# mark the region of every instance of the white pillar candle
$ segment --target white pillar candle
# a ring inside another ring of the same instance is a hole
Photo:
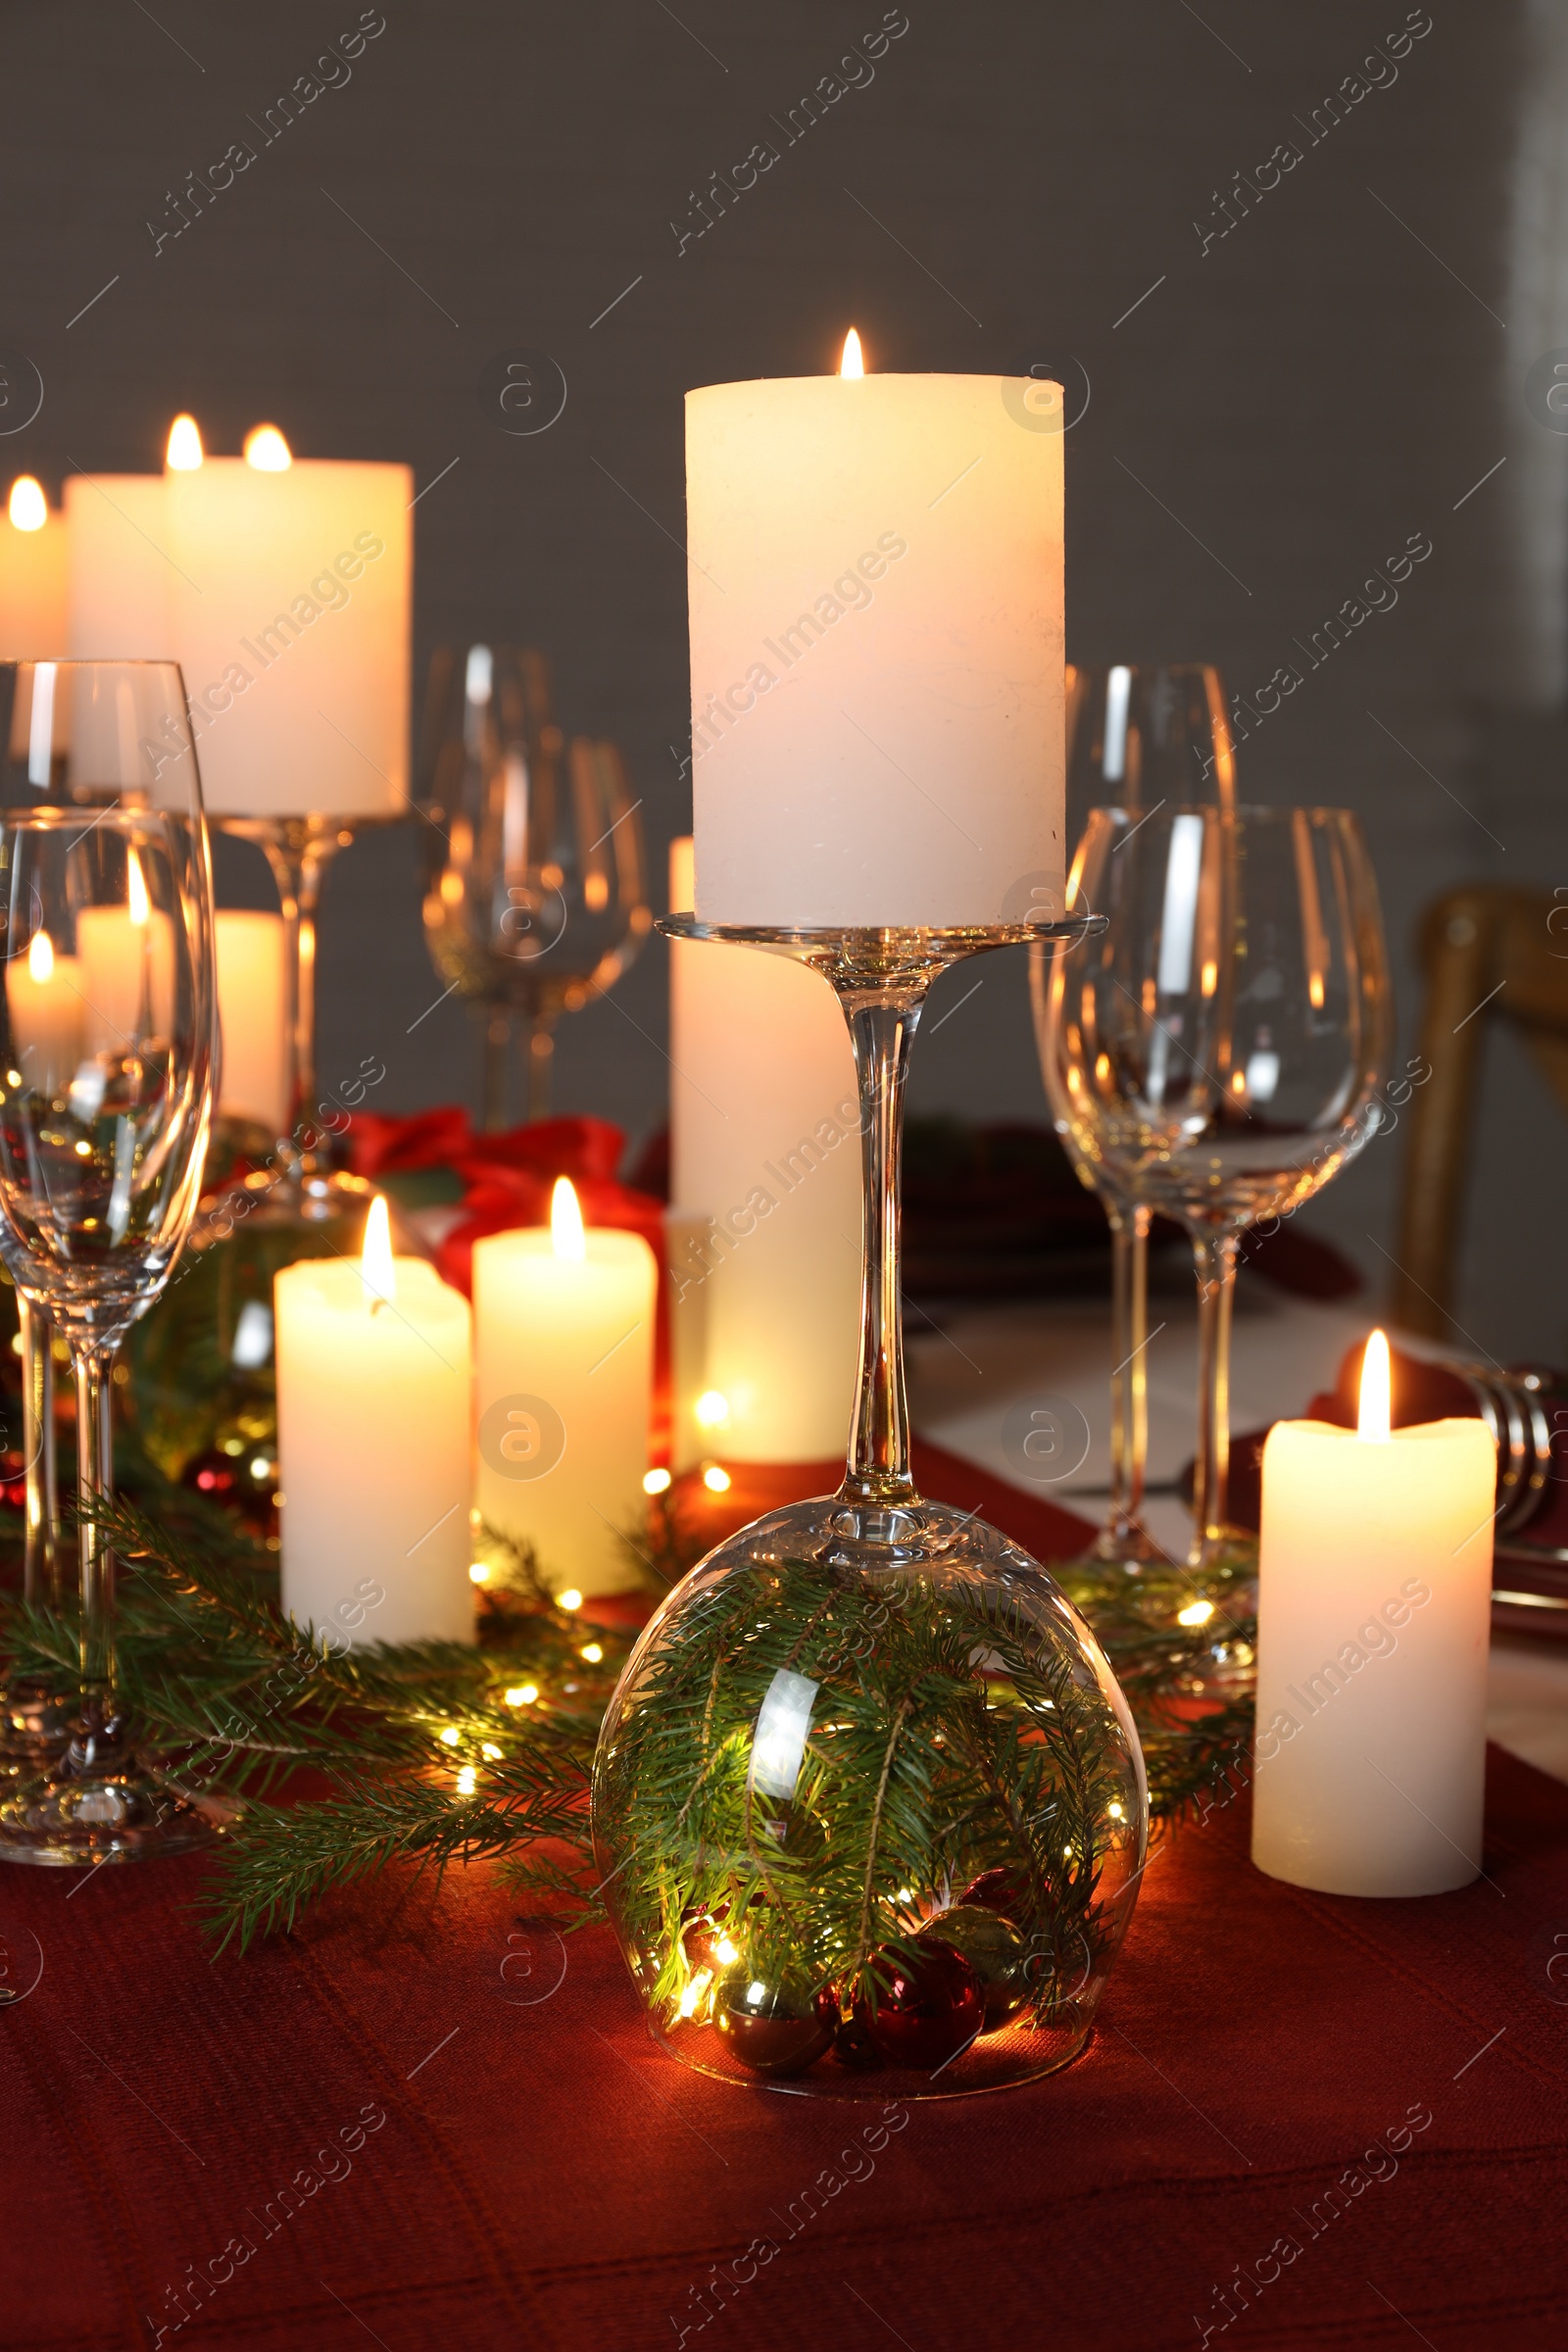
[[[216,916],[216,966],[221,1041],[220,1113],[257,1122],[274,1136],[282,1134],[288,1113],[284,947],[282,918],[265,911],[219,909]]]
[[[73,475],[65,484],[65,513],[70,538],[69,652],[76,660],[170,660],[175,658],[170,594],[175,575],[170,544],[166,482],[164,474]]]
[[[291,460],[280,436],[259,427],[248,460],[213,459],[168,475],[170,546],[176,566],[171,595],[174,639],[195,722],[207,808],[217,814],[372,817],[398,814],[408,802],[412,575],[412,477],[406,466]]]
[[[1497,1466],[1494,1443],[1481,1421],[1454,1419],[1389,1432],[1387,1343],[1376,1333],[1368,1347],[1358,1432],[1308,1422],[1277,1423],[1264,1445],[1252,1860],[1270,1876],[1326,1892],[1377,1896],[1429,1894],[1467,1885],[1480,1872],[1493,1528]]]
[[[315,1258],[285,1267],[274,1278],[283,1607],[298,1621],[339,1630],[357,1624],[364,1642],[472,1639],[473,1588],[469,1578],[470,1405],[470,1312],[466,1301],[422,1259],[391,1257],[384,1200],[374,1202],[368,1222],[364,1262]]]
[[[1058,386],[995,376],[884,374],[755,381],[707,387],[687,394],[688,548],[698,913],[716,922],[817,926],[995,924],[1050,903],[1059,912],[1063,868],[1062,406]]]
[[[670,1206],[663,1216],[663,1268],[669,1315],[670,1469],[678,1475],[716,1449],[710,1424],[698,1419],[697,1406],[710,1394],[708,1325],[709,1284],[691,1279],[710,1230],[710,1218],[703,1213]]]
[[[24,1083],[39,1095],[52,1098],[68,1086],[81,1057],[83,1030],[82,973],[78,958],[56,955],[47,930],[35,931],[24,956],[14,956],[4,966],[11,1054]]]
[[[169,1035],[172,1023],[173,945],[170,916],[151,907],[140,858],[132,848],[127,855],[127,906],[83,907],[76,918],[84,1045],[87,1054],[123,1054],[137,1038]]]
[[[671,945],[671,1192],[675,1201],[711,1219],[707,1238],[671,1260],[677,1296],[700,1287],[707,1300],[707,1387],[724,1397],[728,1418],[710,1427],[702,1450],[741,1461],[805,1462],[837,1455],[847,1440],[858,1359],[860,1272],[860,1152],[857,1079],[847,1026],[836,997],[818,975],[785,957],[744,947],[674,941]],[[690,906],[691,842],[671,845],[671,907]]]
[[[68,627],[69,536],[65,516],[49,509],[39,483],[25,474],[13,483],[5,518],[0,521],[0,659],[58,659],[66,651]]]
[[[477,1504],[482,1520],[514,1541],[531,1544],[540,1572],[553,1587],[589,1594],[622,1590],[636,1580],[617,1534],[634,1529],[642,1516],[652,1393],[657,1269],[654,1253],[639,1234],[583,1227],[573,1187],[564,1178],[555,1187],[552,1225],[480,1238],[472,1254],[476,1338]]]

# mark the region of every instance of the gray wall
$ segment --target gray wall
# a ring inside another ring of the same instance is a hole
[[[302,454],[408,459],[432,488],[417,508],[417,664],[441,638],[509,634],[554,651],[565,717],[624,743],[656,846],[685,825],[681,392],[702,381],[827,368],[852,319],[879,368],[998,369],[1043,349],[1071,351],[1093,382],[1091,409],[1068,442],[1068,649],[1079,659],[1210,659],[1250,691],[1412,531],[1434,545],[1394,611],[1369,620],[1241,751],[1246,796],[1348,802],[1367,817],[1400,962],[1417,910],[1434,890],[1468,874],[1567,881],[1550,735],[1535,760],[1497,758],[1491,710],[1508,701],[1514,580],[1503,474],[1464,496],[1508,448],[1521,400],[1503,345],[1510,157],[1523,44],[1517,5],[1444,11],[1384,85],[1313,143],[1312,111],[1406,15],[1340,0],[1290,11],[1149,1],[908,7],[908,29],[813,128],[787,147],[778,121],[882,16],[880,5],[535,4],[385,0],[385,31],[268,147],[247,127],[359,14],[277,0],[268,10],[12,0],[5,13],[4,326],[44,372],[43,413],[3,454],[56,482],[68,466],[155,466],[172,410],[192,407],[220,449],[270,416]],[[477,1043],[454,1004],[408,1030],[437,993],[420,944],[412,833],[404,827],[352,849],[330,878],[321,941],[323,1069],[380,1052],[402,1106],[475,1093]],[[1518,1056],[1499,1051],[1491,1071],[1463,1319],[1497,1351],[1568,1348],[1557,1222],[1568,1132]],[[558,1099],[648,1129],[663,1115],[664,953],[654,945],[617,995],[565,1026]],[[995,1116],[1039,1110],[1019,972],[1001,961],[917,1056],[916,1101]],[[478,388],[488,359],[520,344],[552,353],[570,387],[561,421],[537,438],[507,438],[486,419]],[[1377,1268],[1398,1166],[1394,1137],[1308,1213]],[[156,256],[146,220],[167,221],[167,193],[247,136],[261,152],[231,189]],[[781,159],[711,231],[676,250],[694,191],[767,138]],[[1302,159],[1226,237],[1216,194],[1288,139]]]

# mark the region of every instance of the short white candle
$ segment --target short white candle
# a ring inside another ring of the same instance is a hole
[[[82,976],[78,958],[56,955],[47,929],[34,932],[25,956],[13,957],[5,966],[6,995],[10,1028],[10,1049],[24,1083],[40,1096],[51,1098],[63,1090],[74,1074],[82,1052],[83,1024]]]
[[[1374,1896],[1432,1894],[1468,1884],[1481,1869],[1486,1699],[1496,1446],[1480,1420],[1448,1420],[1389,1432],[1387,1341],[1377,1332],[1367,1346],[1358,1432],[1308,1422],[1277,1423],[1264,1445],[1252,1860],[1270,1876],[1326,1892]]]
[[[476,1335],[477,1503],[483,1521],[514,1540],[532,1544],[540,1572],[552,1587],[593,1593],[623,1590],[636,1580],[616,1533],[634,1529],[642,1516],[651,1408],[657,1268],[653,1251],[639,1234],[598,1228],[584,1232],[573,1187],[564,1178],[554,1188],[552,1226],[503,1233],[476,1241],[472,1258]]]
[[[857,1078],[847,1026],[838,1000],[817,974],[791,960],[751,948],[671,942],[671,1190],[680,1208],[705,1212],[709,1222],[700,1241],[687,1234],[670,1267],[679,1306],[695,1296],[706,1301],[706,1364],[702,1386],[725,1398],[728,1416],[705,1433],[676,1431],[706,1453],[747,1462],[808,1462],[838,1454],[845,1445],[856,1382],[860,1280],[860,1150]],[[671,906],[690,907],[691,843],[677,840],[669,858]],[[675,1467],[691,1458],[684,1445]]]
[[[69,652],[76,660],[171,660],[175,657],[170,597],[175,571],[170,549],[165,475],[72,475],[65,484],[65,514],[70,536]]]
[[[697,912],[724,923],[819,926],[993,924],[1060,903],[1063,869],[1062,405],[1058,386],[993,375],[849,375],[714,385],[687,394],[687,482]]]
[[[288,1116],[287,1088],[288,1078],[283,923],[280,917],[264,911],[219,909],[216,916],[216,963],[221,1042],[220,1112],[231,1117],[259,1122],[273,1135],[282,1135]]]
[[[407,806],[412,598],[412,476],[404,466],[294,460],[274,428],[257,428],[246,459],[213,459],[168,474],[169,540],[175,567],[170,611],[194,720],[207,808],[217,814],[391,816]]]
[[[64,515],[49,509],[40,485],[32,475],[22,475],[13,483],[5,518],[0,520],[0,659],[57,659],[66,652],[68,628],[69,533]]]
[[[281,1269],[274,1281],[283,1607],[296,1619],[368,1642],[472,1639],[474,1598],[470,1563],[470,1316],[467,1302],[420,1259],[391,1257],[384,1200],[377,1200],[368,1220],[364,1261],[310,1259]]]

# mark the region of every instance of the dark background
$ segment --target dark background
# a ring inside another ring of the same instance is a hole
[[[1328,661],[1240,754],[1244,798],[1349,803],[1368,822],[1398,965],[1404,1030],[1417,1009],[1407,946],[1419,906],[1449,881],[1489,873],[1548,888],[1563,874],[1557,527],[1565,448],[1526,414],[1524,370],[1568,328],[1523,265],[1515,166],[1525,103],[1542,108],[1550,12],[1432,2],[1432,29],[1335,130],[1308,145],[1310,111],[1406,20],[1404,6],[1110,0],[1092,6],[907,3],[908,29],[810,132],[785,147],[781,119],[883,15],[880,6],[699,1],[385,3],[385,31],[269,147],[249,125],[360,13],[277,0],[266,12],[173,0],[11,0],[4,13],[3,329],[42,369],[44,409],[3,455],[57,489],[67,466],[155,469],[172,413],[188,406],[219,452],[270,417],[301,455],[408,460],[418,479],[416,676],[441,639],[516,638],[551,650],[565,722],[618,738],[631,763],[661,881],[663,843],[688,822],[681,394],[707,381],[828,369],[853,320],[876,368],[1006,370],[1042,350],[1074,354],[1093,395],[1068,443],[1068,647],[1074,659],[1207,659],[1250,693],[1413,531],[1435,543],[1399,599]],[[322,1075],[383,1056],[388,1108],[477,1095],[478,1038],[455,1002],[409,1029],[439,994],[421,945],[412,825],[353,847],[329,876],[320,939]],[[1492,1044],[1460,1319],[1497,1353],[1568,1349],[1558,1228],[1568,1135],[1515,1047]],[[915,1104],[992,1116],[1042,1116],[1019,966],[1002,957],[916,1055]],[[557,1101],[649,1130],[664,1116],[664,950],[656,941],[615,996],[564,1025]],[[1305,1213],[1381,1276],[1403,1138],[1395,1135]],[[486,362],[519,345],[548,351],[569,387],[561,420],[533,439],[501,433],[480,400]],[[676,251],[694,192],[766,138],[781,159],[710,233]],[[243,137],[261,152],[232,188],[154,255],[171,194]],[[1231,235],[1200,248],[1221,190],[1291,137],[1303,160]],[[933,1023],[980,975],[950,978]]]

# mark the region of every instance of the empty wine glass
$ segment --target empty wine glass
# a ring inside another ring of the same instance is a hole
[[[1135,818],[1172,803],[1234,806],[1234,757],[1220,673],[1208,664],[1143,665],[1067,666],[1067,837],[1076,844],[1095,806],[1113,802]],[[1147,1455],[1148,1239],[1152,1216],[1150,1205],[1118,1191],[1103,1164],[1098,1165],[1077,1148],[1045,1017],[1053,950],[1036,944],[1030,955],[1031,996],[1043,1076],[1060,1136],[1082,1182],[1102,1199],[1111,1235],[1112,1265],[1109,1488],[1106,1511],[1092,1547],[1093,1557],[1135,1567],[1162,1555],[1142,1520]]]
[[[71,1351],[77,1411],[81,1684],[71,1744],[54,1769],[15,1782],[0,1809],[0,1859],[69,1865],[180,1850],[211,1836],[212,1821],[138,1752],[115,1685],[113,1555],[100,1517],[113,1490],[112,1365],[123,1334],[163,1289],[190,1228],[212,1115],[216,1037],[211,870],[195,753],[178,667],[162,662],[0,664],[0,933],[5,966],[0,1034],[0,1199],[8,1265],[27,1305],[46,1310]]]
[[[493,1130],[505,1124],[506,1057],[513,1020],[519,1015],[524,1026],[527,1115],[533,1121],[548,1115],[555,1021],[606,992],[629,965],[650,931],[642,829],[616,747],[578,736],[568,744],[552,716],[548,664],[535,650],[477,646],[436,652],[426,705],[422,803],[429,823],[424,919],[431,961],[449,988],[487,1005],[484,1123]]]
[[[1360,826],[1348,811],[1330,808],[1166,808],[1137,820],[1119,808],[1094,810],[1069,882],[1068,907],[1106,915],[1106,930],[1051,970],[1046,1012],[1048,1044],[1072,1143],[1112,1188],[1182,1220],[1192,1236],[1200,1287],[1200,1409],[1190,1567],[1207,1568],[1233,1537],[1224,1517],[1228,1446],[1229,1323],[1238,1239],[1248,1225],[1290,1212],[1334,1177],[1375,1133],[1381,1115],[1373,1096],[1389,1046],[1390,988],[1375,880]]]

